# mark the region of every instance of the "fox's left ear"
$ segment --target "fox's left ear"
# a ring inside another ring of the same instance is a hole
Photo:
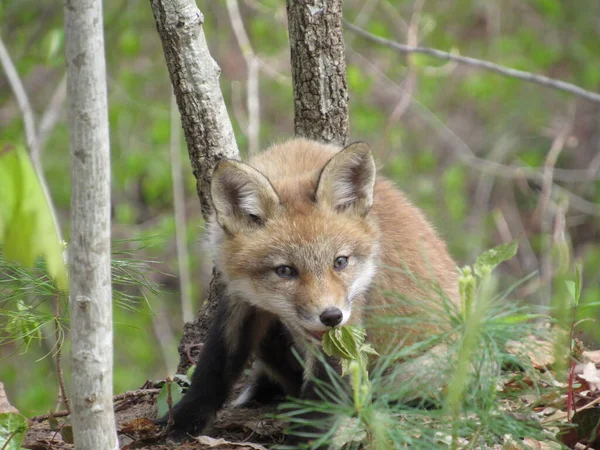
[[[370,147],[365,142],[355,142],[347,146],[332,158],[325,166],[319,178],[316,194],[316,201],[340,212],[344,211],[365,217],[373,204],[375,177],[376,170]]]

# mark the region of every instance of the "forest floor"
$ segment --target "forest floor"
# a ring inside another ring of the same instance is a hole
[[[149,420],[157,416],[156,404],[160,389],[149,387],[153,383],[147,383],[142,389],[124,395],[116,396],[115,413],[120,446],[120,450],[171,450],[175,449],[188,450],[209,449],[230,450],[264,450],[269,446],[282,442],[284,436],[285,422],[270,417],[278,410],[275,405],[255,405],[251,407],[234,407],[227,405],[220,411],[211,427],[201,437],[167,435]],[[39,421],[32,421],[22,447],[32,450],[60,450],[75,449],[72,444],[65,442],[63,430],[44,417]],[[244,382],[240,382],[235,391],[241,390]],[[67,432],[66,441],[70,440]]]
[[[211,428],[205,431],[204,435],[197,437],[188,435],[176,438],[155,426],[150,420],[157,415],[157,400],[160,391],[158,383],[148,382],[140,389],[115,396],[115,410],[120,450],[171,450],[175,449],[188,450],[210,449],[229,450],[264,450],[282,442],[286,423],[273,417],[277,410],[276,405],[243,408],[227,405],[219,412]],[[561,443],[569,449],[586,450],[600,449],[600,350],[583,352],[584,362],[570,367],[569,382],[557,387],[556,394],[547,398],[521,399],[536,405],[533,410],[539,418],[541,426],[556,427],[557,422],[572,425],[560,437]],[[40,416],[29,421],[29,429],[21,447],[32,450],[60,450],[73,449],[71,427],[63,417],[67,413],[57,413],[54,417]],[[526,438],[521,441],[505,441],[500,444],[484,448],[515,450],[527,449],[546,450],[565,448],[554,442],[543,442]],[[547,369],[549,354],[541,348],[539,353],[531,356],[540,371]],[[241,390],[246,380],[241,380],[236,387],[237,393]],[[515,388],[509,380],[501,389]],[[483,448],[469,444],[468,448],[476,449]]]

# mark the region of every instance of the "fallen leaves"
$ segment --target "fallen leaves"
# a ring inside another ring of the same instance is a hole
[[[600,390],[600,371],[594,363],[590,362],[585,364],[580,364],[576,366],[575,373],[579,378],[586,381],[589,388],[592,392]]]
[[[228,441],[224,439],[217,439],[207,436],[200,436],[193,439],[205,446],[207,446],[203,448],[209,449],[232,450],[267,450],[267,448],[261,445],[245,442],[234,442]]]
[[[18,413],[18,410],[12,406],[9,402],[5,392],[3,383],[0,382],[0,413]]]

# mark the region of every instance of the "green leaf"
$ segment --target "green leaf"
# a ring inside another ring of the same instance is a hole
[[[46,37],[47,43],[47,60],[50,61],[56,58],[60,53],[63,45],[64,39],[64,32],[62,28],[56,28],[51,30]]]
[[[330,356],[334,356],[347,359],[353,359],[351,354],[345,349],[341,341],[341,328],[335,328],[330,330],[323,335],[322,341],[323,349],[326,354]]]
[[[194,372],[196,368],[196,367],[195,363],[194,365],[190,366],[187,371],[186,374],[187,378],[190,380],[191,380]]]
[[[379,353],[369,344],[363,344],[360,348],[360,352],[362,353],[375,355],[379,355]]]
[[[549,319],[549,316],[544,314],[530,313],[532,314],[517,314],[504,317],[495,318],[492,322],[496,323],[509,324],[525,323],[535,319],[543,318],[545,319]]]
[[[41,325],[36,315],[31,312],[31,308],[26,305],[21,298],[16,301],[16,307],[18,314],[13,315],[8,322],[6,326],[6,331],[11,335],[17,336],[24,341],[25,347],[23,352],[26,352],[33,339],[42,339]]]
[[[574,281],[570,280],[565,280],[565,285],[573,302],[576,304],[577,303],[576,290],[576,284]]]
[[[5,258],[19,263],[27,267],[32,267],[35,260],[38,256],[42,256],[46,261],[48,273],[54,278],[59,289],[64,290],[68,289],[67,273],[63,258],[63,250],[54,221],[53,216],[34,169],[28,156],[22,148],[15,148],[7,146],[0,150],[0,243],[3,243],[3,250]]]
[[[498,265],[503,262],[509,260],[515,256],[518,249],[518,241],[516,240],[512,242],[500,245],[484,252],[477,258],[474,267],[475,274],[480,277],[487,275]]]
[[[168,389],[169,384],[170,384],[171,394],[172,406],[174,406],[180,401],[183,396],[182,388],[176,383],[165,383],[162,388],[157,399],[157,416],[161,417],[169,413],[168,401]]]
[[[10,413],[0,413],[0,449],[7,450],[20,450],[28,427],[26,418],[20,414]]]
[[[364,342],[366,334],[365,330],[357,326],[345,326],[338,328],[333,328],[323,335],[322,343],[324,352],[328,355],[357,361],[360,357],[360,350]]]
[[[581,291],[582,275],[581,271],[582,269],[581,264],[576,264],[575,267],[575,295],[574,297],[575,301],[575,305],[577,306],[581,297]]]

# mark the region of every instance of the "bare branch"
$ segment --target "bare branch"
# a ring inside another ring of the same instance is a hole
[[[171,95],[171,130],[170,149],[172,176],[176,247],[178,263],[179,281],[183,322],[190,322],[194,320],[194,315],[192,307],[191,290],[191,278],[189,268],[189,258],[187,246],[186,231],[185,196],[185,189],[182,177],[182,168],[180,155],[181,147],[181,124],[175,96]]]
[[[261,64],[253,50],[242,20],[237,0],[227,0],[227,8],[234,33],[247,67],[247,100],[248,122],[247,128],[248,144],[248,150],[250,155],[255,155],[259,149],[260,113],[259,90],[259,71]]]
[[[407,57],[407,74],[403,86],[400,97],[385,126],[378,145],[380,149],[386,148],[384,143],[388,141],[393,128],[409,108],[416,85],[418,72],[414,66],[412,57]],[[424,2],[424,0],[416,0],[413,7],[413,13],[407,29],[407,43],[411,46],[417,46],[419,37],[418,34],[418,26]]]
[[[435,127],[443,141],[449,145],[455,153],[460,162],[482,172],[508,179],[524,179],[542,182],[544,176],[540,168],[521,166],[508,166],[484,159],[478,158],[463,140],[426,107],[415,100],[413,104],[417,106],[422,116],[429,124]],[[591,171],[590,169],[598,170],[595,159],[588,170],[578,170],[554,169],[554,179],[559,181],[580,182],[585,182],[596,179],[600,179],[600,174]],[[588,201],[554,183],[554,191],[569,198],[569,204],[573,209],[586,214],[600,217],[600,207],[595,203]],[[390,79],[367,59],[350,47],[350,52],[357,56],[364,65],[371,68],[373,73],[379,77],[395,89],[402,89],[394,81]]]
[[[6,48],[2,39],[0,37],[0,63],[2,66],[21,111],[23,118],[27,143],[32,163],[51,213],[52,217],[59,238],[62,242],[62,233],[44,174],[40,159],[41,155],[41,146],[36,127],[35,118],[29,99],[22,82]]]
[[[22,82],[1,37],[0,40],[0,62],[14,94],[23,117],[24,124],[27,143],[30,153],[31,158],[35,168],[39,173],[40,165],[40,157],[39,159],[40,150],[37,133],[35,118],[29,99]]]
[[[592,102],[600,103],[600,94],[589,91],[570,83],[540,75],[527,72],[503,66],[483,60],[454,54],[431,48],[410,46],[398,43],[375,35],[347,21],[344,21],[345,26],[351,31],[373,42],[383,45],[392,49],[399,53],[405,54],[418,53],[427,55],[441,60],[452,61],[496,73],[502,75],[541,85],[547,87],[564,91]]]
[[[222,158],[239,159],[238,148],[219,85],[220,69],[211,56],[207,46],[202,26],[204,18],[193,0],[150,0],[151,5],[162,44],[168,69],[180,112],[193,171],[197,181],[197,190],[201,203],[202,213],[205,219],[209,217],[211,209],[209,194],[210,181],[213,167]]]
[[[40,151],[40,157],[45,147],[45,144],[49,135],[56,125],[61,114],[66,96],[66,74],[56,88],[43,114],[42,114],[38,129],[38,136]]]
[[[197,181],[197,192],[200,200],[203,217],[207,219],[211,216],[210,187],[212,171],[217,162],[224,158],[239,159],[238,148],[219,84],[220,69],[211,56],[206,43],[202,25],[204,19],[194,0],[150,0],[159,36],[160,36],[167,66],[180,113],[192,168]],[[179,345],[180,358],[178,372],[183,373],[190,366],[186,353],[188,343],[204,342],[217,305],[225,295],[224,285],[218,273],[214,271],[206,303],[194,323],[185,323],[182,338]]]

